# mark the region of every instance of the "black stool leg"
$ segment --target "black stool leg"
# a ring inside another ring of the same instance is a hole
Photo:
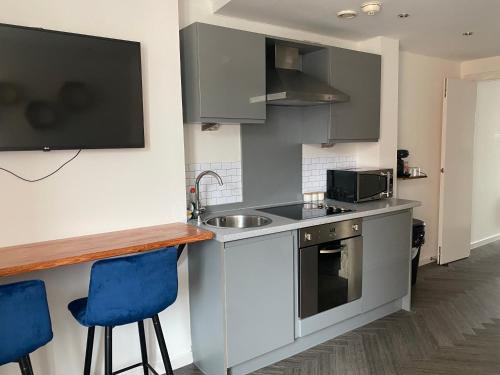
[[[166,372],[166,375],[174,375],[173,372],[168,353],[161,326],[160,321],[158,315],[154,315],[152,318],[154,326],[155,331],[159,345]]]
[[[147,350],[145,334],[144,326],[144,322],[142,321],[138,321],[139,336],[140,340],[141,352],[144,375],[149,375],[148,361]]]
[[[24,356],[18,361],[22,375],[33,375],[33,372],[29,358],[29,356]]]
[[[105,327],[105,375],[112,375],[112,331],[113,327]]]
[[[84,367],[84,375],[90,375],[92,359],[94,338],[95,328],[96,327],[89,327],[88,330],[87,340],[86,351]]]
[[[26,362],[28,366],[30,375],[33,375],[33,370],[31,362],[29,355],[26,355]]]

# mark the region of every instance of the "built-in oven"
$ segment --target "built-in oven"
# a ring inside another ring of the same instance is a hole
[[[351,302],[361,298],[362,292],[362,258],[363,254],[362,223],[361,219],[350,220],[327,224],[301,229],[299,231],[299,318],[303,319]]]
[[[348,170],[327,170],[327,197],[335,200],[347,202],[356,203],[393,197],[393,169],[350,169]]]

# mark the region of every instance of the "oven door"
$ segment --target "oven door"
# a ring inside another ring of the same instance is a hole
[[[358,236],[349,239],[333,241],[327,243],[300,249],[299,256],[299,318],[303,319],[342,305],[360,298],[362,293],[362,237]]]
[[[393,179],[391,170],[380,170],[382,171],[364,172],[359,172],[357,182],[357,202],[360,202],[374,200],[391,197],[392,195],[392,189]]]

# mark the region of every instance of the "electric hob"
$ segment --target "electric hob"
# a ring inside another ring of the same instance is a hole
[[[257,210],[259,211],[295,220],[303,220],[328,216],[341,214],[353,211],[352,209],[336,206],[332,206],[322,203],[299,203],[301,204],[296,204],[263,208]]]

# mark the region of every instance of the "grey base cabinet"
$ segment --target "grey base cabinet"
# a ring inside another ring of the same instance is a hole
[[[228,362],[229,368],[233,366],[286,345],[294,341],[293,248],[293,237],[290,231],[279,234],[238,241],[225,244],[226,296],[227,331],[227,344]]]
[[[412,214],[409,210],[392,214],[368,217],[363,220],[363,241],[364,245],[363,258],[363,285],[362,289],[363,311],[369,311],[406,295],[409,290],[409,284],[411,249]]]
[[[302,320],[298,319],[298,255],[296,231],[289,231],[230,242],[222,243],[214,240],[189,245],[189,284],[192,350],[195,365],[206,375],[244,375],[298,353],[370,322],[397,311],[403,307],[404,299],[409,297],[412,217],[412,210],[403,210],[397,212],[363,218],[363,265],[362,298]]]
[[[195,23],[180,31],[184,123],[262,123],[266,118],[266,103],[262,100],[266,93],[266,74],[265,35],[200,23]]]
[[[189,245],[189,281],[192,346],[194,362],[205,374],[225,375],[227,369],[292,343],[295,335],[294,304],[294,237],[292,231],[225,243],[210,241]]]

